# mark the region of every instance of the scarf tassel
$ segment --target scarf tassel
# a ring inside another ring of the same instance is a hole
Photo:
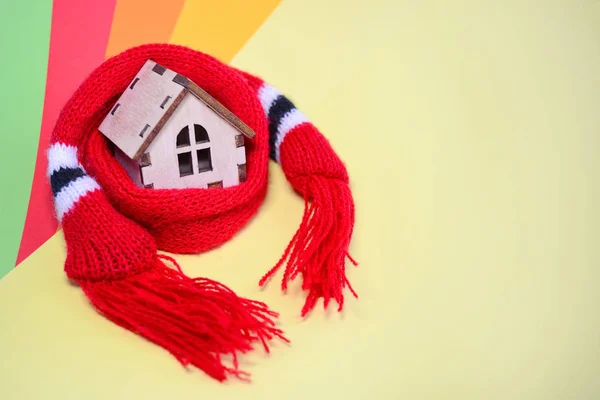
[[[205,278],[188,278],[172,257],[159,255],[152,269],[123,279],[97,282],[87,281],[79,282],[83,290],[98,311],[107,318],[118,325],[142,336],[167,350],[184,366],[193,365],[219,381],[224,381],[229,374],[248,381],[249,374],[239,369],[237,353],[245,353],[253,349],[255,343],[259,342],[268,354],[268,341],[277,337],[287,342],[281,329],[276,328],[274,320],[279,316],[263,303],[239,297],[227,287],[215,281]],[[160,259],[171,261],[177,269],[168,268]],[[232,357],[228,363],[224,359],[225,354]]]
[[[337,302],[339,311],[343,310],[344,298],[343,290],[346,286],[356,299],[358,296],[347,279],[345,269],[346,258],[356,266],[357,262],[349,255],[348,251],[354,224],[354,202],[348,184],[342,180],[319,176],[310,176],[303,179],[301,184],[292,181],[293,186],[304,195],[305,207],[304,214],[299,228],[276,265],[262,277],[258,284],[264,286],[284,264],[285,269],[282,281],[282,290],[287,290],[288,284],[300,274],[303,278],[302,289],[308,292],[301,314],[304,317],[314,308],[319,298],[324,298],[324,309],[333,300]]]

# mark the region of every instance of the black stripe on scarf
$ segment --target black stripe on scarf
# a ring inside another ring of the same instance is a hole
[[[66,186],[71,182],[86,175],[84,171],[80,168],[67,168],[61,167],[58,171],[53,172],[50,178],[51,186],[54,196],[55,196]]]
[[[288,113],[295,109],[294,104],[289,99],[282,95],[279,95],[269,109],[268,115],[269,129],[269,150],[271,159],[276,160],[276,152],[275,145],[277,138],[277,132],[282,119]]]

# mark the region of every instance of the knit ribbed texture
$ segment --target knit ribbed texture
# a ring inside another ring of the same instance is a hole
[[[305,201],[305,213],[298,230],[278,263],[259,283],[264,284],[280,266],[286,265],[281,287],[299,275],[308,296],[301,315],[307,314],[321,297],[326,305],[334,299],[341,309],[344,301],[343,288],[349,284],[345,274],[345,264],[354,222],[354,205],[345,168],[325,138],[287,98],[259,78],[230,67],[205,54],[175,45],[146,45],[131,49],[106,61],[83,82],[61,113],[53,133],[49,153],[49,176],[56,204],[57,216],[61,220],[67,244],[66,274],[78,282],[98,311],[112,321],[167,349],[183,364],[191,364],[222,381],[229,374],[246,377],[237,367],[237,353],[249,351],[257,341],[268,351],[268,341],[276,337],[286,340],[273,321],[277,315],[264,304],[241,298],[219,283],[202,278],[189,278],[177,267],[168,267],[175,261],[156,254],[158,249],[178,253],[198,253],[223,245],[256,213],[266,194],[269,156],[280,163],[288,180]],[[111,153],[107,141],[96,128],[138,71],[148,59],[186,76],[208,92],[255,131],[255,139],[246,141],[247,163],[247,180],[238,186],[215,189],[145,189],[137,187]],[[221,354],[233,355],[233,365],[225,363]]]

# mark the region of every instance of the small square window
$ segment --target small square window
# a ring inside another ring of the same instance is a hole
[[[192,154],[191,152],[188,152],[184,153],[178,154],[178,160],[180,177],[191,175],[193,174],[192,158]]]
[[[198,172],[200,173],[210,171],[212,170],[212,163],[211,159],[210,148],[206,148],[206,149],[197,150],[198,166]]]

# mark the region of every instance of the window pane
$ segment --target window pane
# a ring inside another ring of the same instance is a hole
[[[190,142],[189,129],[188,125],[181,130],[177,136],[176,143],[176,145],[179,149],[179,147],[190,146]]]
[[[178,160],[180,176],[181,177],[193,174],[192,159],[192,154],[191,152],[188,152],[184,153],[178,154]]]
[[[199,125],[195,124],[197,125],[194,125],[195,137],[195,141],[196,143],[200,143],[209,142],[209,138],[208,134],[206,130],[203,126]]]
[[[206,148],[206,149],[197,150],[198,165],[198,169],[200,173],[202,172],[211,171],[212,169],[212,163],[211,159],[210,148]]]

